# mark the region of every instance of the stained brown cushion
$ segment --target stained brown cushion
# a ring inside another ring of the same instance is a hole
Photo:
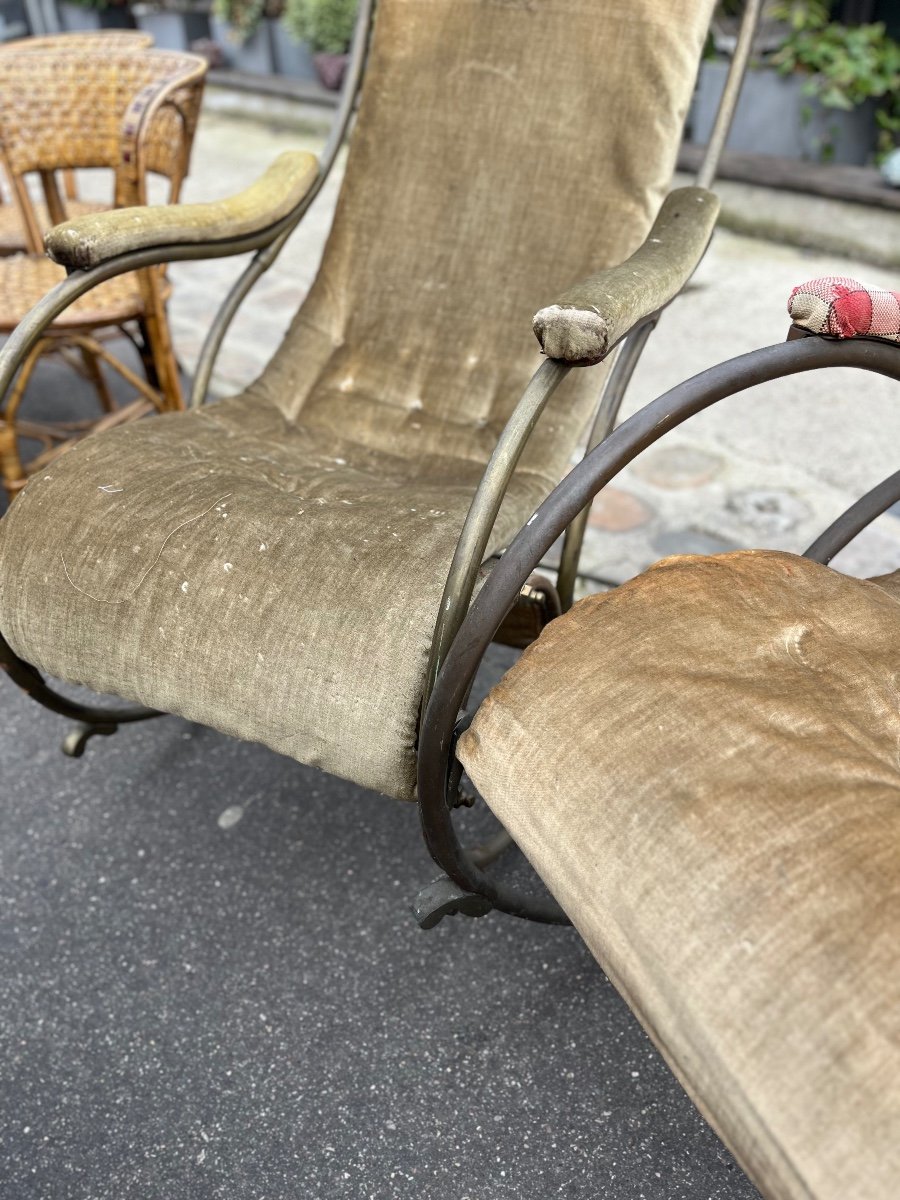
[[[694,1098],[766,1196],[796,1200],[895,1200],[900,1184],[900,704],[900,602],[887,590],[783,553],[742,552],[713,558],[670,558],[614,592],[583,601],[551,626],[491,694],[460,744],[460,756],[482,794],[531,859]]]

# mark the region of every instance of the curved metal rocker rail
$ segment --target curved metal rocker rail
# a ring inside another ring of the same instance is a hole
[[[459,626],[439,670],[422,724],[418,755],[418,794],[424,837],[432,857],[448,874],[438,894],[444,899],[444,911],[479,915],[492,909],[546,923],[569,923],[566,915],[550,895],[529,895],[492,880],[472,859],[459,842],[452,823],[453,793],[460,769],[454,754],[456,739],[471,717],[459,717],[484,654],[531,571],[558,537],[613,478],[642,451],[689,418],[721,400],[761,383],[822,367],[857,367],[900,381],[900,346],[867,338],[841,342],[815,337],[802,337],[746,354],[718,365],[673,388],[628,419],[585,457],[548,497],[498,561]],[[896,472],[856,502],[807,549],[804,555],[824,564],[875,518],[900,499],[900,472]]]

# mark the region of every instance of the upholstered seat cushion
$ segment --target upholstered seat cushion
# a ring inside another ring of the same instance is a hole
[[[900,705],[900,602],[887,589],[782,553],[742,552],[716,558],[670,558],[616,591],[583,601],[549,627],[487,699],[460,745],[460,755],[476,785],[528,855],[694,1098],[766,1196],[796,1200],[895,1200],[900,1180]]]
[[[0,630],[19,656],[56,676],[194,719],[396,796],[411,797],[414,786],[414,748],[423,676],[440,596],[461,524],[483,468],[480,463],[429,455],[414,463],[325,433],[298,428],[266,401],[237,398],[193,412],[158,417],[87,439],[31,481],[0,523]],[[497,539],[508,539],[552,484],[534,475],[519,475],[498,523]]]

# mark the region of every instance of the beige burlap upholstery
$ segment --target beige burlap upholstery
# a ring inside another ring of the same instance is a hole
[[[765,1196],[785,1200],[896,1200],[900,1178],[900,700],[900,614],[895,577],[884,586],[848,578],[789,554],[747,551],[711,558],[670,558],[614,592],[582,601],[548,628],[486,700],[460,744],[460,755],[478,788],[537,868],[682,1081]]]
[[[540,357],[529,325],[535,309],[575,281],[627,258],[645,237],[668,187],[713,0],[380,0],[362,104],[332,232],[316,282],[268,370],[246,395],[215,411],[104,435],[32,482],[0,525],[0,629],[20,656],[63,677],[181,712],[398,796],[412,796],[415,731],[427,656],[441,588],[469,498],[500,431]],[[559,390],[524,456],[497,540],[505,538],[565,469],[601,380],[594,372],[574,374]],[[199,579],[226,588],[218,605],[191,590]],[[229,518],[197,515],[227,493]],[[323,503],[313,525],[298,497]],[[133,587],[135,594],[119,605],[100,603]],[[276,554],[249,550],[263,542],[284,548]],[[235,576],[220,576],[226,551]],[[191,516],[196,523],[162,542]]]

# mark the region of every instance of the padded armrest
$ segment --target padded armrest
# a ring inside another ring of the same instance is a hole
[[[701,260],[713,231],[720,207],[718,196],[706,189],[687,186],[668,195],[644,244],[623,264],[600,272],[567,290],[555,303],[538,311],[533,320],[534,331],[547,357],[583,366],[599,363],[613,346],[640,321],[669,303],[681,290]]]
[[[251,235],[264,230],[289,214],[308,192],[318,174],[318,161],[311,153],[290,151],[281,154],[258,180],[247,189],[227,199],[204,203],[123,208],[84,216],[61,224],[48,231],[44,240],[46,251],[52,260],[69,268],[90,269],[127,252],[158,246],[192,243],[200,244]]]

